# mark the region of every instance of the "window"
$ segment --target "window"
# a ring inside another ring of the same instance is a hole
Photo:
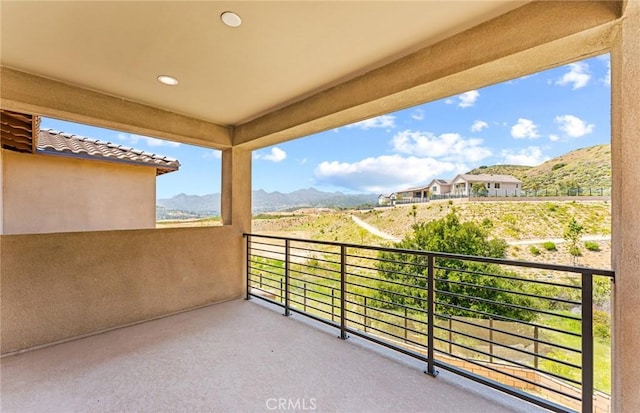
[[[495,183],[494,186],[495,189],[500,189],[500,183]]]
[[[487,188],[490,189],[491,187],[491,183],[487,183]]]
[[[437,192],[437,186],[433,186],[432,188],[432,192],[435,192],[433,193]]]

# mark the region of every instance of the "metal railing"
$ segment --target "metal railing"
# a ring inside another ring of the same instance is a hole
[[[557,412],[575,411],[594,412],[594,368],[593,287],[594,277],[603,277],[610,283],[614,276],[613,271],[490,258],[249,234],[245,234],[247,253],[247,298],[256,297],[283,307],[285,315],[298,313],[339,329],[341,338],[345,339],[351,334],[395,350],[425,362],[428,374],[435,376],[439,367]]]

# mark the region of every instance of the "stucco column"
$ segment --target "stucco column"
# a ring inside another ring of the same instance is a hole
[[[251,183],[252,179],[251,174],[251,151],[235,147],[223,150],[222,153],[222,173],[221,196],[221,217],[224,225],[232,225],[242,232],[249,232],[251,229],[251,204],[252,192]]]
[[[616,276],[614,291],[612,368],[613,412],[640,412],[640,322],[638,316],[640,312],[640,2],[633,0],[626,2],[624,15],[620,23],[620,30],[611,49],[612,125],[612,261]]]

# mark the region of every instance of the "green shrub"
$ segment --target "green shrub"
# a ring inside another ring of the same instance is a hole
[[[554,171],[563,167],[566,166],[566,163],[560,163],[553,165],[552,170],[553,171]]]
[[[575,246],[573,246],[569,248],[569,252],[571,256],[576,257],[582,256],[582,253],[579,247]]]
[[[593,317],[594,329],[593,331],[595,336],[602,339],[606,339],[610,338],[611,331],[610,324],[610,315],[606,311],[596,310],[593,313]]]
[[[590,251],[596,251],[594,252],[600,251],[600,247],[598,243],[593,241],[586,241],[584,245],[585,245],[585,248]]]
[[[557,251],[556,243],[549,241],[542,243],[543,248],[547,250],[548,251]]]
[[[534,255],[540,255],[541,252],[536,246],[532,245],[529,247],[529,251]]]
[[[547,207],[548,211],[553,212],[555,212],[557,209],[557,205],[555,204],[548,204]]]

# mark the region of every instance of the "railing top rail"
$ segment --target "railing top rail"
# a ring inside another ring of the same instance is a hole
[[[513,266],[528,268],[543,269],[553,271],[557,271],[604,276],[615,279],[615,272],[611,270],[577,266],[573,266],[525,261],[518,261],[499,258],[482,257],[438,252],[416,250],[388,247],[366,245],[315,240],[259,234],[244,233],[242,237],[254,237],[301,242],[351,248],[365,249],[377,251],[394,252],[428,256],[432,256],[438,258],[458,259],[462,260]]]

